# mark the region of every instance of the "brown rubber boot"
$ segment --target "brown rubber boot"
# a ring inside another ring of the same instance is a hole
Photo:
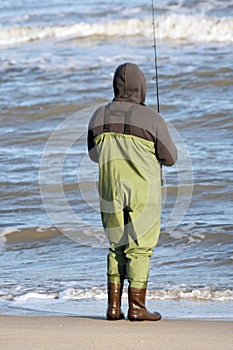
[[[146,309],[145,304],[146,292],[146,288],[142,289],[129,287],[128,292],[129,308],[128,315],[128,319],[131,321],[145,321],[143,320],[152,321],[157,321],[161,319],[162,318],[161,314],[157,312],[153,313],[151,313]]]
[[[123,313],[121,310],[121,299],[123,287],[123,284],[115,284],[109,283],[108,286],[108,303],[107,316],[107,320],[121,320],[125,318]]]

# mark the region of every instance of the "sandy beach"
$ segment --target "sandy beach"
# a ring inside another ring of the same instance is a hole
[[[48,350],[103,349],[154,349],[205,350],[231,350],[233,346],[232,326],[232,322],[219,321],[163,320],[159,322],[143,322],[133,323],[126,320],[114,322],[110,322],[103,319],[82,318],[70,317],[24,317],[0,316],[0,350],[30,350],[35,349]]]

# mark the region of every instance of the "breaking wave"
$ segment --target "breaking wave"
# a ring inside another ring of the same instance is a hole
[[[115,37],[128,37],[135,36],[150,37],[152,34],[152,28],[151,19],[148,18],[144,19],[133,19],[94,23],[89,23],[81,22],[73,25],[63,26],[53,26],[35,27],[31,26],[25,27],[15,26],[8,28],[0,28],[0,45],[5,47],[18,45],[33,41],[51,38],[63,38],[76,39],[96,37],[100,39]],[[157,18],[157,33],[160,40],[176,41],[181,42],[208,42],[233,43],[233,23],[232,18],[202,17],[187,15],[181,15],[173,14],[161,16]]]
[[[148,300],[181,300],[181,299],[197,301],[233,301],[233,292],[232,288],[218,289],[208,286],[206,287],[195,288],[187,287],[179,287],[168,289],[148,290],[147,295]],[[7,294],[0,290],[0,301],[10,301],[20,303],[24,303],[30,301],[37,301],[43,302],[44,300],[51,299],[67,301],[70,300],[81,300],[85,299],[106,300],[107,298],[107,290],[94,287],[90,289],[84,289],[68,288],[62,291],[49,293],[40,293],[35,290],[21,295]],[[124,290],[122,296],[123,300],[128,298],[127,290]]]
[[[23,242],[43,240],[52,238],[57,236],[61,234],[60,233],[56,228],[52,227],[44,227],[40,226],[42,227],[28,228],[10,228],[2,229],[0,232],[0,247],[2,244],[2,246],[6,243],[18,243]]]

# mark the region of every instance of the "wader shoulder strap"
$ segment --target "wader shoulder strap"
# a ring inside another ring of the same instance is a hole
[[[125,116],[125,120],[124,133],[126,134],[130,134],[131,118],[132,112],[139,107],[137,106],[139,105],[134,105],[133,107],[132,105],[126,113]]]
[[[110,104],[109,104],[105,106],[104,115],[104,132],[109,132],[110,130],[109,126],[110,114]]]

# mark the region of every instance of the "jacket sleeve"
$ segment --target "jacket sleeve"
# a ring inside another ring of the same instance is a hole
[[[156,139],[155,148],[156,156],[157,158],[160,163],[166,166],[171,166],[175,164],[177,160],[177,149],[171,138],[166,124],[163,118],[159,115],[158,116],[158,121],[156,133]]]
[[[90,129],[88,131],[87,146],[88,144],[88,152],[90,159],[94,162],[98,163],[99,161],[99,155],[96,148],[94,141],[94,136],[93,131],[94,130]]]
[[[90,120],[88,127],[87,143],[88,149],[88,153],[90,158],[93,162],[98,163],[99,161],[99,156],[94,140],[96,136],[95,127],[95,123],[97,111],[96,110]]]

